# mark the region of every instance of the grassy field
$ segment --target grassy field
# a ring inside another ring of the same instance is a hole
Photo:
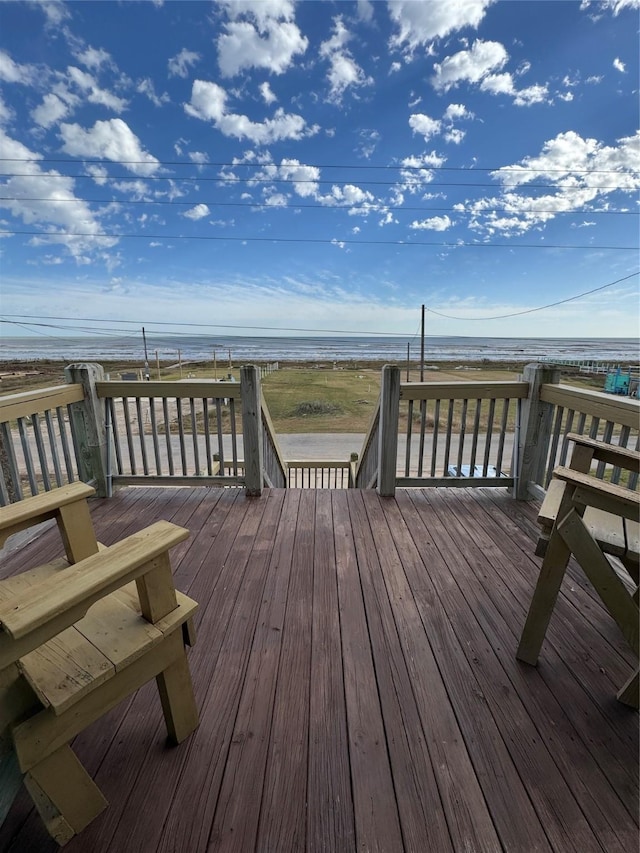
[[[346,362],[337,366],[281,363],[281,369],[267,376],[262,382],[263,392],[277,432],[284,433],[328,432],[341,433],[366,433],[379,393],[382,363],[358,365]],[[1,381],[0,394],[13,393],[64,383],[64,363],[53,361],[0,364]],[[516,364],[459,364],[443,362],[425,372],[425,380],[446,382],[516,380],[523,366]],[[183,365],[182,372],[174,365],[162,364],[160,373],[161,379],[172,380],[183,378],[214,378],[212,364],[202,365],[189,363]],[[563,382],[602,390],[604,378],[577,375],[563,376]],[[132,370],[131,363],[104,363],[105,370],[114,379],[120,379],[120,373]],[[216,377],[223,380],[230,373],[239,381],[239,368],[219,364]],[[416,367],[409,375],[410,381],[419,381],[419,373]],[[151,379],[160,378],[154,365],[151,370]],[[407,380],[406,367],[402,366],[402,380]],[[447,417],[444,410],[440,417]],[[5,375],[13,370],[14,375]]]

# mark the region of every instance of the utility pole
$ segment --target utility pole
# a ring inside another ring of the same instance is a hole
[[[183,375],[182,368],[181,351],[182,350],[178,349],[178,357],[179,367],[180,377],[181,379]]]
[[[411,343],[407,342],[407,362],[406,377],[406,381],[409,382],[410,380],[410,344]]]
[[[159,381],[161,380],[161,374],[159,356],[159,352],[157,349],[155,352],[156,361],[157,375],[158,382]]]
[[[145,379],[146,381],[150,381],[150,374],[148,358],[147,344],[145,330],[142,326],[142,331],[145,359],[144,367]]]
[[[421,348],[420,371],[420,382],[424,382],[424,359],[425,337],[425,306],[424,303],[421,307]]]
[[[217,382],[218,377],[217,376],[217,361],[216,350],[217,349],[213,348],[213,356],[214,374],[214,378]]]

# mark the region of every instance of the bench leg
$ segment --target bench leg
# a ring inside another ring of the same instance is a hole
[[[156,677],[157,684],[169,737],[176,743],[180,743],[198,727],[199,720],[186,653],[183,648],[180,656],[168,667]]]
[[[99,814],[107,807],[108,803],[69,746],[67,744],[51,754],[27,773],[24,778],[25,784],[49,833],[60,845],[64,845],[76,834],[80,832]]]
[[[532,665],[536,664],[562,583],[570,555],[569,550],[555,528],[550,538],[531,603],[516,655],[519,660]]]

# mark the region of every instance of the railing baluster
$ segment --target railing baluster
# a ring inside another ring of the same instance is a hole
[[[235,407],[235,400],[230,398],[229,405],[231,437],[231,442],[233,466],[233,474],[237,476],[238,470],[238,457],[237,434]]]
[[[449,467],[449,460],[450,452],[454,409],[454,400],[450,398],[448,408],[447,427],[444,458],[444,475],[447,476]]]
[[[121,474],[124,472],[123,465],[119,431],[114,399],[110,397],[107,400],[107,404],[109,408],[114,451],[115,451],[116,467],[117,474]]]
[[[123,397],[122,400],[126,431],[131,474],[136,476],[137,472],[137,469],[132,431],[131,421],[129,409],[129,397]]]
[[[189,400],[191,420],[191,425],[192,437],[194,452],[194,473],[199,476],[200,473],[199,452],[197,430],[197,420],[195,406],[195,399],[191,397]]]
[[[218,450],[222,466],[225,458],[224,449],[223,424],[223,412],[220,398],[216,398],[215,401],[216,410],[217,432]]]
[[[629,426],[622,426],[619,437],[618,443],[620,447],[627,448],[631,431]],[[615,466],[612,470],[611,482],[614,484],[619,484],[621,473],[621,469]]]
[[[53,419],[51,410],[46,410],[44,414],[46,423],[50,449],[56,484],[60,488],[63,484],[62,475],[57,448]]]
[[[69,483],[74,482],[75,476],[68,441],[63,409],[60,406],[56,408],[56,413],[60,437],[67,476],[67,480]]]
[[[35,475],[35,471],[25,424],[25,418],[21,417],[17,419],[23,454],[26,466],[29,484],[32,495],[38,494],[38,487]]]
[[[422,476],[423,468],[424,451],[425,443],[426,424],[427,404],[426,400],[420,400],[420,433],[419,442],[418,465],[418,476]]]
[[[594,415],[591,419],[591,425],[589,433],[589,437],[593,439],[597,439],[598,435],[599,428],[600,418]]]
[[[138,421],[138,431],[140,443],[144,475],[149,476],[149,471],[146,444],[146,440],[144,424],[142,412],[141,398],[136,396],[135,403]]]
[[[405,476],[409,476],[410,472],[411,448],[412,431],[413,409],[413,405],[414,401],[410,399],[408,403],[407,426],[406,433],[405,469]]]
[[[31,424],[34,436],[44,490],[51,491],[51,484],[48,469],[48,462],[46,456],[44,444],[40,424],[39,415],[35,412],[31,417]]]
[[[636,491],[638,484],[638,474],[632,471],[629,477],[629,488]],[[636,435],[635,449],[637,452],[640,448],[640,435]]]
[[[474,476],[476,462],[478,441],[482,403],[482,399],[477,399],[476,404],[473,431],[470,463],[470,476]]]
[[[566,464],[569,447],[569,443],[566,436],[572,431],[573,422],[575,415],[575,411],[570,408],[567,412],[567,416],[563,432],[563,436],[559,461],[559,465],[563,466]]]
[[[458,446],[457,467],[456,476],[462,476],[462,467],[466,427],[468,400],[464,398],[462,406],[460,425],[460,429],[458,439]],[[474,470],[470,468],[469,477],[474,477]]]
[[[583,435],[587,417],[586,413],[579,413],[577,431],[578,434]]]
[[[508,422],[508,418],[511,400],[506,397],[503,401],[503,408],[500,431],[496,464],[496,477],[500,477],[502,473],[504,447]]]
[[[171,436],[171,421],[169,412],[168,399],[167,397],[163,397],[162,406],[163,404],[163,412],[165,428],[165,442],[167,450],[167,456],[169,473],[172,477],[175,474],[174,467]]]
[[[212,467],[212,457],[211,440],[209,418],[208,398],[202,398],[203,418],[205,441],[205,449],[207,470],[207,474],[211,476],[213,472]],[[220,459],[220,467],[222,471],[224,468],[223,461]]]
[[[554,422],[552,430],[547,469],[545,479],[545,488],[547,487],[552,477],[553,470],[556,466],[556,459],[560,435],[562,421],[564,414],[564,408],[557,405]]]
[[[155,398],[151,397],[149,399],[149,407],[152,435],[152,440],[157,474],[162,476],[162,468],[158,437],[157,425],[155,407]]]
[[[611,443],[614,425],[612,421],[606,421],[602,438],[603,443]],[[606,464],[602,461],[598,463],[596,470],[596,477],[603,480]]]
[[[495,406],[496,400],[492,398],[489,404],[489,411],[488,415],[485,445],[483,461],[483,467],[482,476],[487,478],[488,474],[489,461],[493,433],[493,425],[495,410]]]
[[[434,423],[432,439],[432,444],[431,467],[430,472],[431,478],[435,476],[437,461],[437,448],[439,428],[440,412],[440,401],[438,398],[435,402],[434,413]]]
[[[183,475],[187,476],[187,467],[185,443],[184,427],[181,398],[176,398],[176,406],[178,426],[182,471]]]
[[[17,500],[23,500],[23,493],[20,474],[17,461],[12,433],[8,423],[4,421],[0,426],[2,433],[2,442],[6,453],[9,471],[13,487],[13,491]],[[7,503],[10,501],[7,495]]]

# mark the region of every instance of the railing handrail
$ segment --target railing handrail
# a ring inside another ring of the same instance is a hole
[[[593,416],[625,426],[638,427],[638,416],[640,405],[636,399],[608,394],[604,392],[561,384],[542,384],[539,398],[544,402],[556,405],[588,415]]]
[[[287,465],[289,469],[296,468],[305,468],[316,469],[325,468],[348,469],[351,465],[350,461],[346,460],[306,460],[287,460]]]
[[[263,427],[268,441],[272,448],[276,458],[277,463],[280,468],[280,472],[286,484],[288,473],[288,464],[284,457],[278,442],[276,432],[272,422],[269,410],[265,400],[264,395],[261,390],[261,412],[263,423]]]
[[[5,422],[22,417],[27,417],[33,414],[53,409],[83,400],[83,389],[81,384],[65,384],[41,389],[0,396],[0,422]]]
[[[436,382],[400,382],[400,399],[410,400],[491,399],[503,399],[526,398],[529,390],[529,384],[525,381],[511,381],[498,380],[477,382],[470,381]]]
[[[133,397],[146,398],[218,398],[241,399],[241,388],[238,382],[219,382],[215,380],[182,380],[134,381],[110,380],[96,383],[97,394],[101,398]]]
[[[360,471],[365,462],[373,438],[376,436],[379,423],[380,407],[380,398],[379,396],[372,413],[362,446],[355,468],[355,477],[357,478]]]

